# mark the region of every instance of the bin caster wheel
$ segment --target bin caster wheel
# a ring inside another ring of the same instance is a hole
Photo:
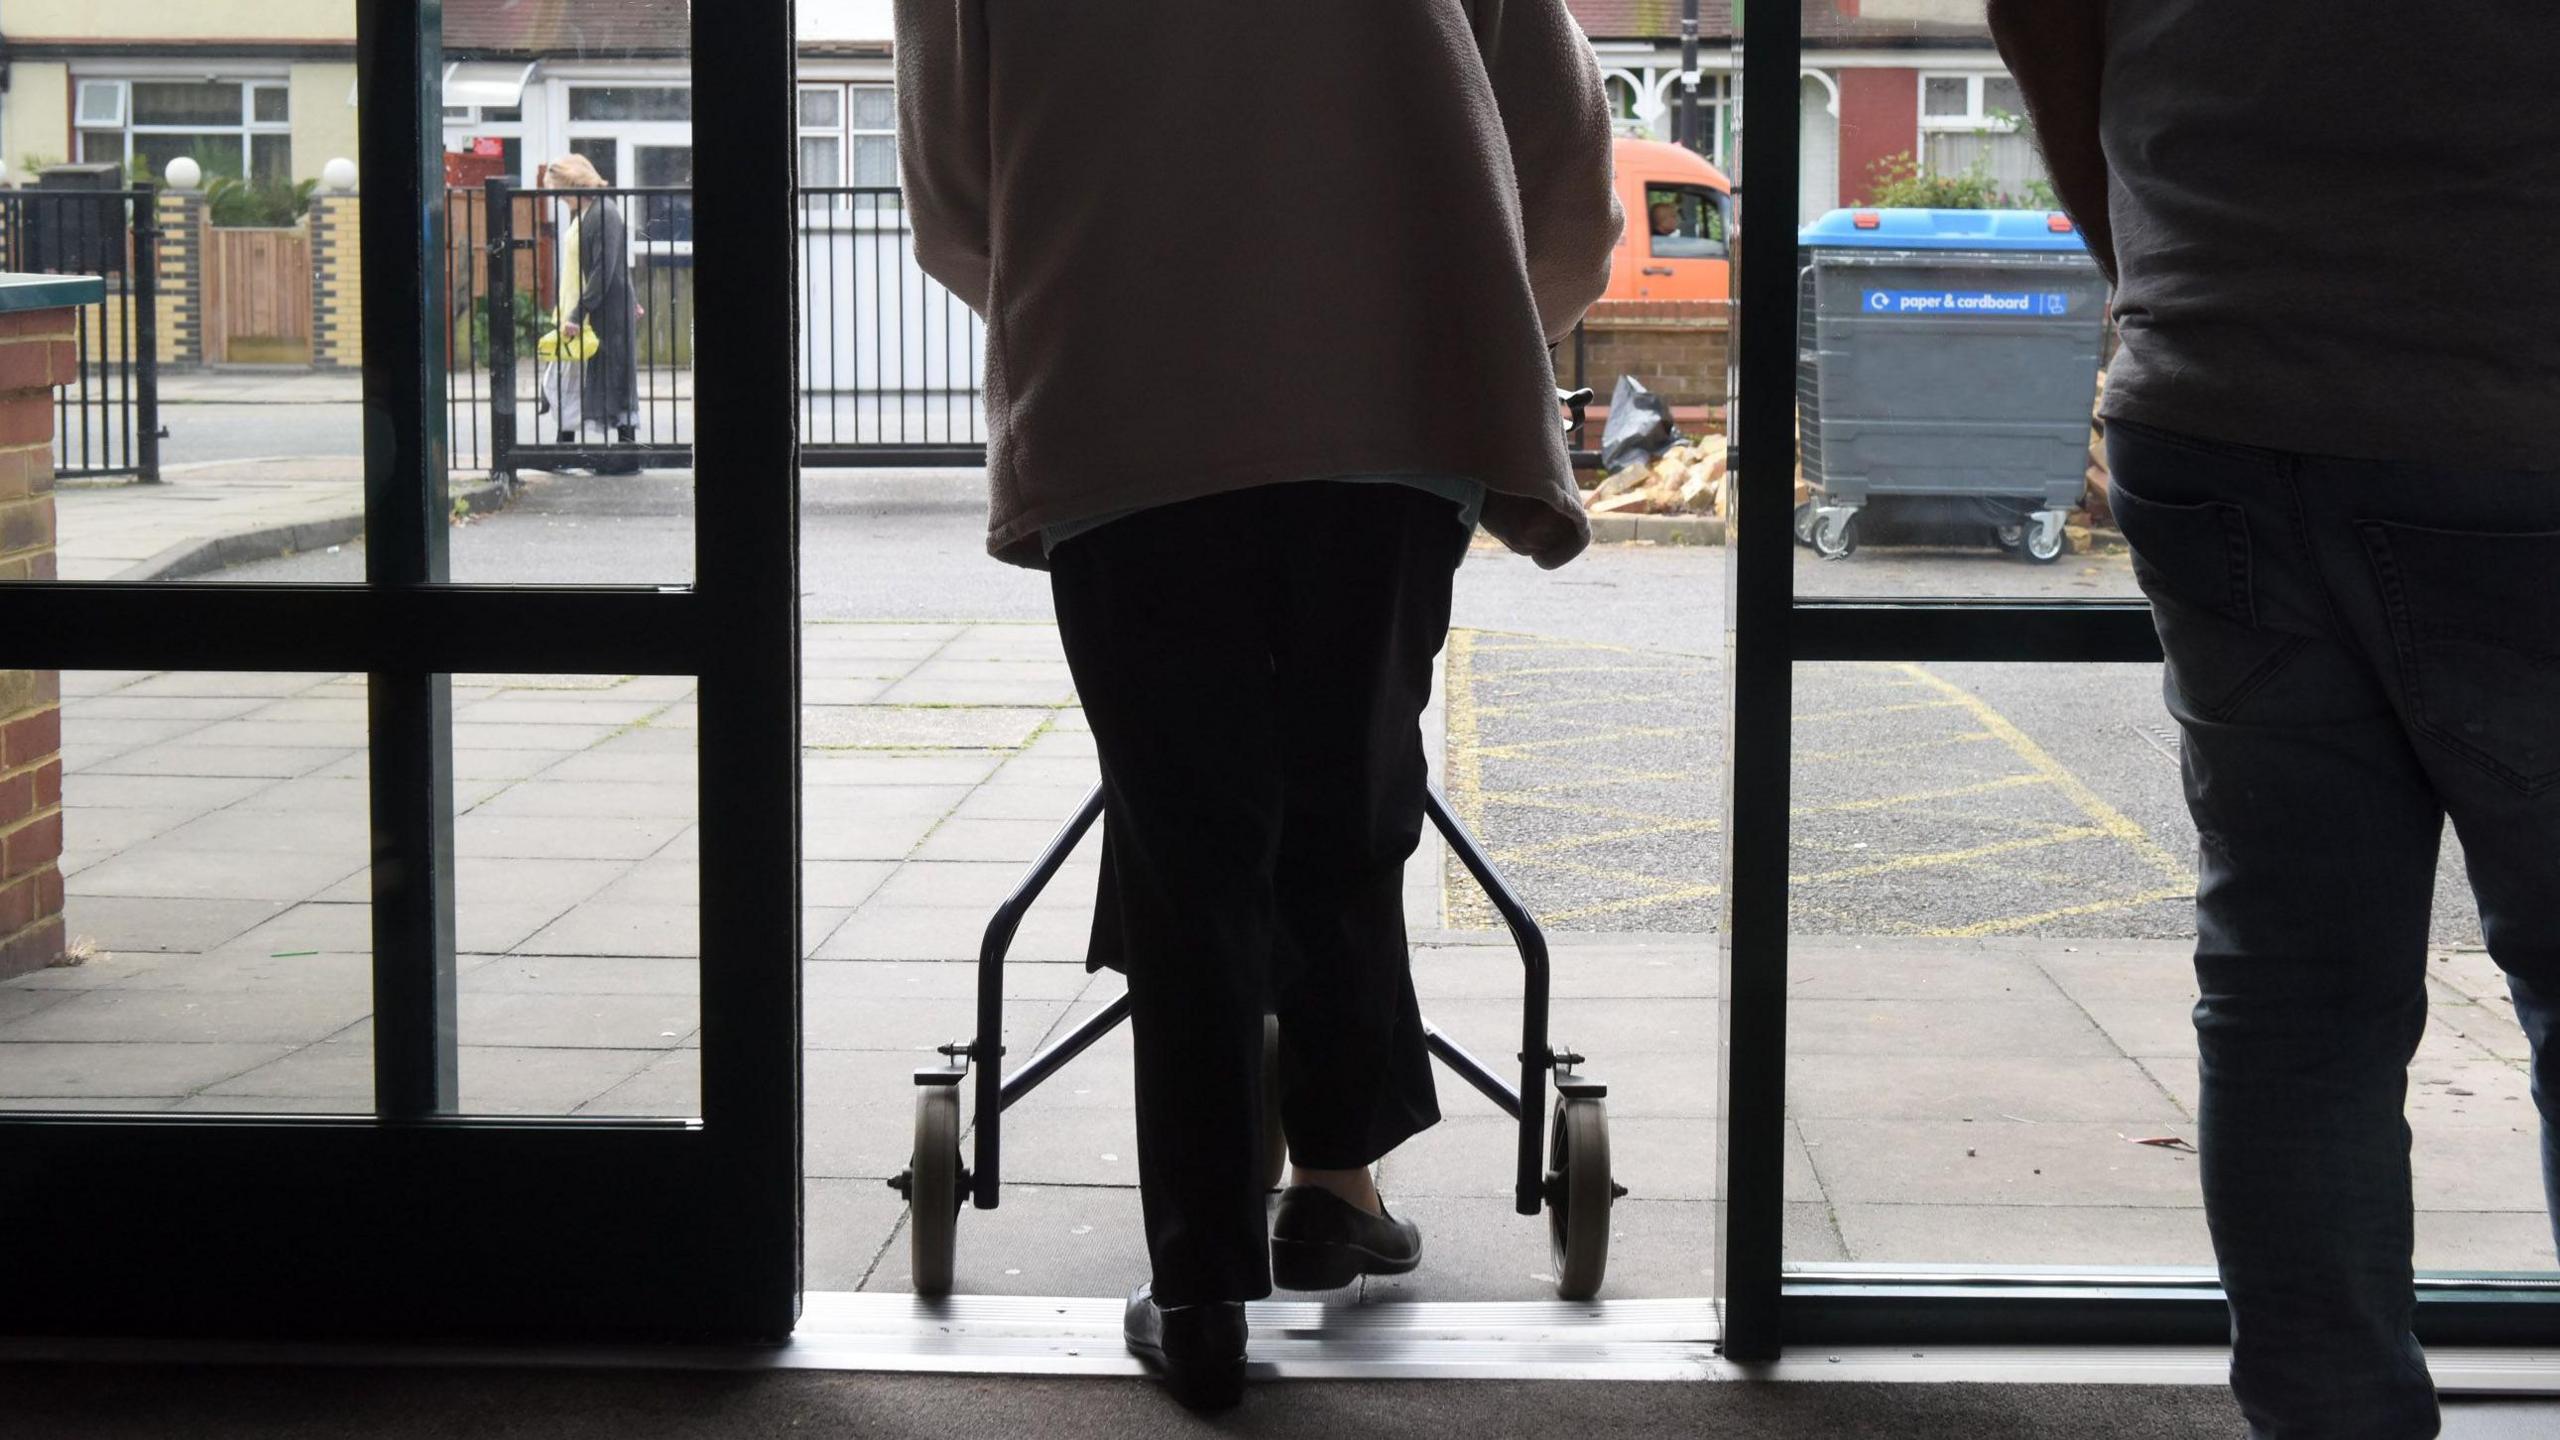
[[[1995,526],[1992,531],[1994,544],[2004,552],[2017,553],[2025,546],[2028,526],[2025,522],[2014,522]]]
[[[1262,1088],[1262,1135],[1264,1147],[1264,1178],[1266,1191],[1280,1189],[1286,1177],[1288,1150],[1282,1121],[1281,1082],[1279,1060],[1279,1025],[1276,1016],[1266,1015],[1264,1019],[1261,1062]]]
[[[2052,526],[2048,535],[2046,526],[2034,525],[2029,527],[2019,550],[2029,564],[2048,565],[2058,562],[2070,549],[2067,532],[2060,525]]]
[[[1809,548],[1813,545],[1816,522],[1814,505],[1808,501],[1796,506],[1793,512],[1792,525],[1794,538],[1797,545]]]
[[[1588,1301],[1598,1294],[1605,1279],[1614,1195],[1605,1102],[1599,1099],[1564,1097],[1555,1102],[1546,1190],[1551,1249],[1559,1298],[1569,1301]]]
[[[1812,539],[1813,547],[1818,555],[1827,560],[1844,559],[1855,552],[1859,543],[1858,518],[1852,514],[1835,519],[1818,516]]]
[[[938,1085],[918,1088],[914,1147],[908,1179],[910,1250],[913,1291],[920,1296],[937,1297],[949,1294],[954,1276],[957,1222],[965,1188],[959,1141],[959,1095],[957,1085]]]

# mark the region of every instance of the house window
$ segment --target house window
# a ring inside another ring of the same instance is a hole
[[[899,183],[893,87],[878,83],[829,84],[804,85],[799,89],[800,183],[809,187],[895,188]]]
[[[688,253],[693,236],[692,185],[694,158],[690,86],[617,83],[573,84],[566,88],[566,141],[569,152],[588,158],[608,187],[658,192],[619,196],[635,249],[646,244],[662,257]]]
[[[475,153],[482,141],[495,141],[503,175],[521,184],[535,183],[525,166],[525,130],[522,106],[449,106],[444,107],[445,148],[451,153]]]
[[[2026,110],[2017,82],[2005,73],[1925,74],[1922,79],[1920,128],[1923,166],[1934,175],[1956,175],[1979,170],[2014,204],[2030,205],[2049,178],[2024,121]]]
[[[289,183],[292,178],[290,90],[282,80],[83,79],[78,84],[75,107],[79,154],[82,161],[114,163],[158,179],[172,160],[195,159],[207,178],[245,178],[259,182]]]

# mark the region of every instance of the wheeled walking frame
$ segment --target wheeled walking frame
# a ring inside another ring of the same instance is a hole
[[[1002,1113],[1123,1022],[1132,1008],[1126,993],[1078,1023],[1009,1075],[1001,1073],[1004,962],[1023,917],[1103,813],[1102,792],[1098,786],[997,911],[986,930],[979,957],[976,1037],[938,1047],[946,1063],[916,1071],[917,1105],[911,1165],[888,1184],[907,1198],[913,1285],[918,1295],[946,1295],[952,1285],[958,1216],[964,1199],[981,1209],[996,1209],[1000,1196]],[[1584,1057],[1548,1040],[1549,960],[1544,935],[1473,837],[1437,793],[1426,791],[1426,813],[1501,913],[1525,963],[1525,990],[1517,1087],[1425,1019],[1425,1041],[1432,1055],[1518,1121],[1516,1208],[1524,1217],[1546,1211],[1558,1294],[1569,1301],[1594,1298],[1604,1283],[1613,1201],[1626,1192],[1612,1180],[1604,1083],[1578,1072]],[[1278,1118],[1276,1020],[1266,1017],[1263,1064],[1267,1186],[1277,1187],[1286,1168],[1286,1149]],[[959,1088],[977,1066],[973,1165],[962,1158]],[[1551,1114],[1544,1093],[1552,1071],[1555,1094]]]

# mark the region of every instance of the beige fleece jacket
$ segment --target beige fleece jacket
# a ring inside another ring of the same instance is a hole
[[[1594,55],[1561,0],[896,0],[897,73],[907,210],[919,262],[987,319],[992,554],[1037,568],[1044,526],[1266,484],[1350,475],[1469,475],[1487,486],[1486,528],[1550,568],[1577,555],[1590,537],[1560,434],[1549,345],[1565,338],[1604,288],[1623,220],[1612,192],[1610,119]]]

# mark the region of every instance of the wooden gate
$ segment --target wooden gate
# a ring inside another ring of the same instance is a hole
[[[309,234],[304,228],[211,228],[207,231],[207,357],[211,362],[305,364],[311,359],[313,278]]]

